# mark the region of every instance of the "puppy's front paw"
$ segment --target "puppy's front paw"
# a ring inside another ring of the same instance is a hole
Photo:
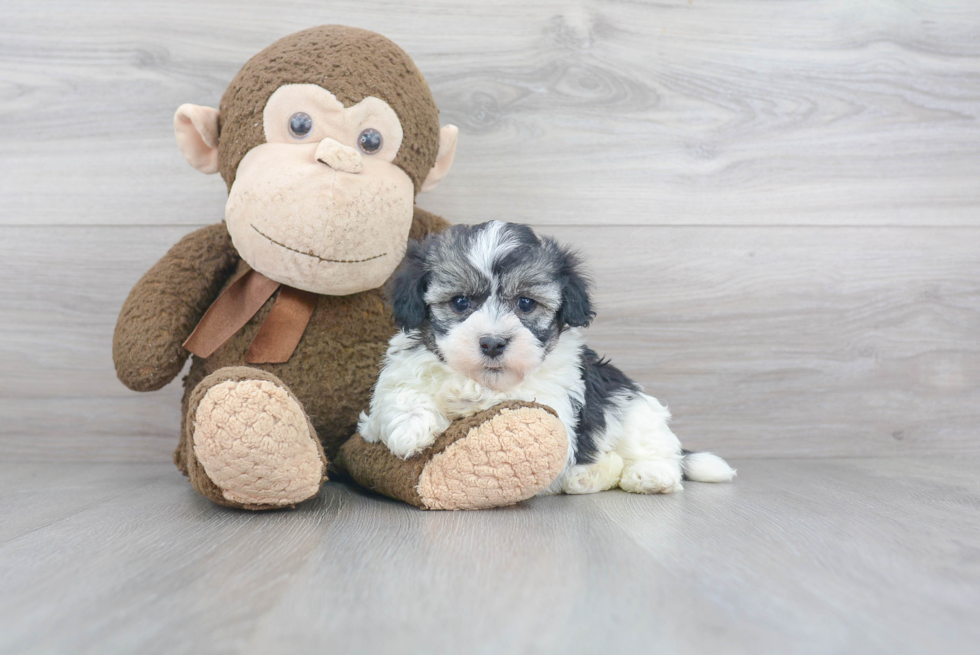
[[[407,459],[419,453],[432,445],[435,441],[436,437],[448,428],[449,422],[445,417],[422,408],[403,414],[391,423],[385,443],[393,454],[403,459]]]
[[[650,494],[657,493],[671,493],[682,489],[682,470],[679,462],[670,460],[649,460],[630,463],[624,468],[619,485],[626,492]]]

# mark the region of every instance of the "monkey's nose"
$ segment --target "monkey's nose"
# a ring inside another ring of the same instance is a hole
[[[319,144],[314,155],[318,162],[336,170],[348,173],[359,173],[362,169],[362,160],[359,152],[353,148],[344,145],[331,138],[325,138]]]
[[[483,354],[491,358],[495,358],[503,352],[508,342],[508,339],[492,335],[487,335],[480,338],[479,343]]]

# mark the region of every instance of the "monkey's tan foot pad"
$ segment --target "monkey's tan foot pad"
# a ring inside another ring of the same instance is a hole
[[[228,502],[250,509],[266,509],[292,505],[317,495],[324,478],[325,467],[313,431],[301,406],[285,389],[268,380],[227,380],[209,388],[198,406],[194,416],[193,443],[194,454],[207,475]]]
[[[561,473],[567,460],[568,444],[565,429],[557,417],[549,411],[534,407],[522,407],[514,409],[504,409],[488,420],[470,429],[466,437],[455,442],[433,457],[420,476],[417,491],[424,507],[431,509],[479,509],[510,505],[529,498],[547,488]]]

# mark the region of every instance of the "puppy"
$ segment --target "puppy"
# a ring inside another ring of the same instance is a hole
[[[615,367],[585,346],[580,330],[594,318],[588,285],[577,256],[550,238],[539,238],[528,226],[494,221],[474,226],[459,225],[410,246],[405,259],[388,284],[396,323],[401,329],[391,340],[368,412],[360,415],[359,432],[366,441],[384,443],[393,454],[406,459],[430,446],[454,419],[480,412],[506,400],[533,401],[553,408],[566,429],[569,445],[567,467],[546,492],[592,493],[617,487],[636,493],[669,493],[682,489],[682,478],[706,482],[730,481],[736,472],[714,454],[686,452],[668,426],[669,410]]]

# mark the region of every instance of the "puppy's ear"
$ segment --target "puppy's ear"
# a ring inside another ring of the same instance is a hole
[[[592,305],[589,290],[591,283],[589,279],[581,269],[581,262],[579,256],[566,248],[560,248],[561,264],[559,271],[559,281],[562,286],[562,303],[557,316],[560,325],[572,327],[587,327],[595,315]]]
[[[399,328],[412,329],[418,328],[426,320],[427,312],[424,296],[427,287],[428,277],[424,267],[425,259],[425,249],[418,241],[410,241],[405,257],[388,284],[388,293],[392,303],[394,321]]]

